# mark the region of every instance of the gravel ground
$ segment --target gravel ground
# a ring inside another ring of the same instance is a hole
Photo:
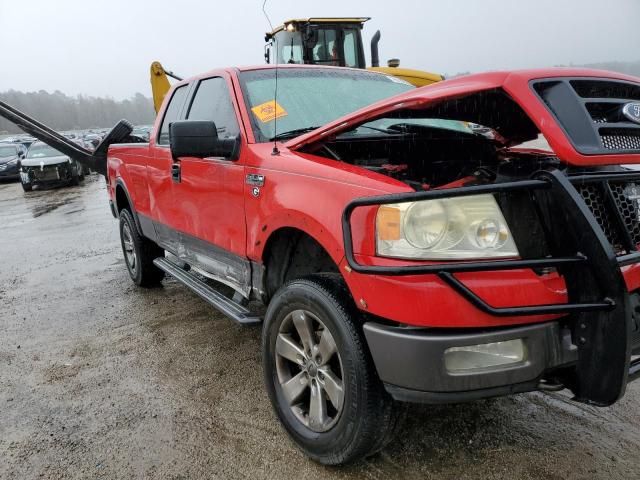
[[[638,385],[631,385],[625,398],[612,408],[600,409],[574,404],[564,394],[529,394],[452,406],[410,406],[404,427],[394,443],[377,456],[347,468],[326,468],[313,463],[293,447],[273,414],[263,387],[259,351],[260,329],[237,327],[173,280],[165,280],[163,288],[148,290],[136,288],[128,278],[117,236],[117,225],[108,208],[103,177],[93,176],[81,186],[23,194],[19,183],[0,183],[0,479],[58,478],[278,478],[381,478],[507,478],[512,479],[637,478],[640,464],[640,427]]]

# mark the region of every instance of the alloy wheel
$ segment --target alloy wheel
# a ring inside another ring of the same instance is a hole
[[[340,417],[344,403],[344,392],[342,362],[334,339],[330,331],[318,317],[306,310],[294,310],[286,316],[280,326],[275,349],[277,376],[284,396],[292,412],[303,425],[315,432],[324,432],[333,427]]]
[[[123,247],[127,264],[133,273],[137,272],[136,271],[137,265],[137,257],[136,252],[134,247],[132,235],[128,224],[124,223],[122,230],[122,237]]]

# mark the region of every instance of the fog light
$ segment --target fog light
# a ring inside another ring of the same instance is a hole
[[[524,345],[521,339],[515,339],[506,341],[475,345],[456,347],[452,347],[446,350],[444,354],[444,358],[445,368],[450,372],[454,373],[469,372],[475,370],[482,370],[494,367],[516,364],[524,361],[525,357]]]

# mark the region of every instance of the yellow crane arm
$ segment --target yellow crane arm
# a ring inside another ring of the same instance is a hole
[[[171,85],[168,79],[169,76],[179,81],[182,79],[170,71],[165,70],[159,61],[155,61],[151,64],[150,71],[150,78],[155,112],[158,113],[162,105],[164,98],[171,87]]]

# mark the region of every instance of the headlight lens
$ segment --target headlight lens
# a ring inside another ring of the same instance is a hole
[[[438,200],[429,200],[396,204],[382,205],[378,209],[376,223],[376,247],[378,255],[399,258],[432,260],[445,259],[467,259],[513,257],[519,254],[512,236],[493,195],[489,194],[478,195]]]

